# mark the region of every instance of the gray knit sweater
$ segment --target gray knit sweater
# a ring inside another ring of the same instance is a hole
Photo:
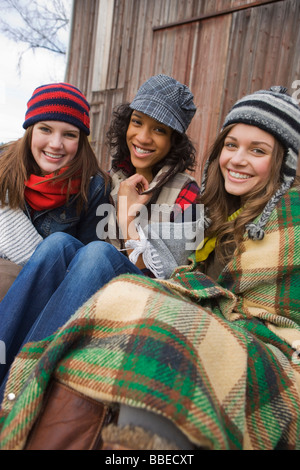
[[[37,246],[43,239],[32,224],[31,222],[21,209],[12,210],[9,206],[0,207],[0,257],[11,261],[19,265],[24,266],[31,256]]]

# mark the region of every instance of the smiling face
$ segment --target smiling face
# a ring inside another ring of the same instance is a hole
[[[136,172],[146,177],[149,182],[152,180],[153,176],[152,172],[153,166],[164,158],[169,153],[171,146],[171,141],[172,129],[139,111],[134,110],[131,117],[126,136],[127,145],[129,149],[132,164],[136,168]]]
[[[33,127],[31,145],[31,151],[34,159],[40,168],[42,174],[46,175],[52,173],[57,170],[68,165],[73,159],[77,153],[79,141],[80,131],[77,127],[67,123],[59,121],[45,121],[36,123]]]
[[[245,199],[250,192],[259,185],[261,186],[268,181],[270,175],[272,158],[275,144],[275,140],[273,136],[257,127],[244,124],[236,124],[228,133],[224,141],[224,145],[220,155],[219,164],[224,180],[225,188],[228,193]]]

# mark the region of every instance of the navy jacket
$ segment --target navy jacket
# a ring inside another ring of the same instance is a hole
[[[65,232],[73,236],[85,244],[99,239],[96,233],[96,229],[97,225],[103,217],[96,216],[96,212],[99,205],[109,203],[110,185],[105,188],[105,183],[103,178],[99,173],[91,178],[88,197],[88,208],[82,210],[80,214],[77,214],[75,196],[71,197],[68,205],[64,205],[60,207],[51,210],[35,211],[26,203],[26,211],[27,215],[39,233],[44,238],[55,232]]]

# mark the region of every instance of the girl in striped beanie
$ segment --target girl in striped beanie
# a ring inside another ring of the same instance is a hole
[[[197,252],[197,260],[207,260],[208,252],[216,251],[223,262],[231,257],[234,248],[238,245],[246,233],[251,240],[262,240],[264,236],[264,229],[274,208],[295,182],[298,158],[300,147],[300,108],[297,102],[288,94],[286,88],[279,86],[274,86],[267,90],[260,90],[242,98],[235,103],[227,115],[220,133],[210,151],[204,167],[201,189],[201,201],[204,205],[206,213],[205,222],[205,234],[211,243],[211,236],[214,241],[211,245],[211,249],[205,254],[203,248]],[[246,135],[255,129],[264,133],[264,137],[255,139],[254,144],[248,150],[248,155],[252,154],[253,165],[260,165],[269,149],[261,146],[259,140],[269,139],[273,141],[270,159],[264,175],[260,180],[255,176],[256,168],[249,164],[249,158],[237,158],[241,144],[235,134],[236,130],[242,130],[242,135]],[[226,158],[221,156],[228,150]]]
[[[96,226],[101,218],[96,216],[96,209],[100,203],[109,203],[109,178],[100,168],[88,139],[90,132],[89,104],[80,90],[69,83],[53,83],[40,86],[35,89],[27,104],[27,109],[23,126],[25,130],[23,137],[2,147],[0,157],[0,256],[20,265],[24,265],[39,242],[52,233],[60,231],[69,233],[85,244],[97,239]],[[3,273],[0,266],[0,278]]]

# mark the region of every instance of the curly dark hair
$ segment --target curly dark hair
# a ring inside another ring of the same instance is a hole
[[[126,135],[133,109],[131,109],[129,103],[125,103],[120,105],[114,109],[111,124],[106,136],[106,144],[109,148],[112,159],[112,167],[117,168],[120,163],[128,159],[129,155],[129,151],[126,140]],[[169,177],[179,172],[182,172],[186,170],[192,171],[195,169],[196,159],[196,150],[192,142],[186,134],[181,134],[173,129],[171,137],[171,149],[164,159],[156,164],[153,169],[153,175],[157,174],[160,169],[165,165],[170,165],[171,169]]]

